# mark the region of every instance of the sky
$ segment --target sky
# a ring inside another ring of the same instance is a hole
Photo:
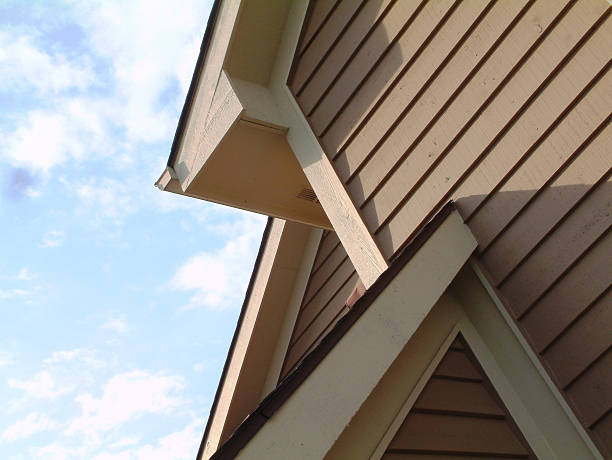
[[[159,191],[153,185],[165,167],[178,119],[192,75],[212,0],[100,0],[76,1],[0,0],[0,214],[2,218],[0,255],[0,458],[9,460],[40,459],[146,460],[195,459],[265,224],[265,217]]]

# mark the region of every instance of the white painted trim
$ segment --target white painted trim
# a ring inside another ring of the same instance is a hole
[[[470,258],[470,265],[496,307],[499,313],[531,362],[555,399],[579,435],[592,453],[594,458],[601,459],[603,458],[595,445],[584,429],[582,425],[551,378],[532,348],[523,335],[497,295],[494,289],[476,262]]]
[[[224,380],[219,384],[221,389],[214,413],[210,413],[211,423],[202,458],[207,459],[217,450],[231,405],[244,360],[251,340],[263,297],[263,292],[270,278],[285,224],[285,220],[275,219],[272,224],[265,247],[253,285],[253,295],[248,299],[241,326],[237,333],[237,337],[233,351],[229,358],[229,366]]]
[[[277,385],[280,375],[293,330],[300,308],[321,239],[323,231],[319,229],[313,228],[310,233],[308,242],[304,251],[300,267],[295,282],[291,299],[287,307],[283,325],[278,340],[277,346],[270,367],[261,400],[268,395]]]
[[[316,194],[366,288],[370,287],[377,278],[388,268],[388,264],[337,174],[331,162],[324,152],[286,84],[295,51],[308,4],[307,0],[295,0],[288,15],[275,66],[271,76],[270,89],[283,120],[283,124],[289,128],[287,139],[303,169]]]
[[[243,0],[226,0],[221,3],[206,57],[193,100],[191,111],[187,115],[187,120],[182,137],[179,141],[178,154],[173,165],[184,191],[193,178],[188,176],[193,170],[198,155],[199,143],[203,136],[202,130],[207,124],[209,112],[217,87],[225,59],[228,52],[232,35]]]
[[[291,458],[310,459],[322,459],[349,423],[359,408],[388,369],[477,246],[473,236],[456,211],[453,211],[358,319],[290,397],[243,448],[236,458],[265,458],[270,460]]]
[[[400,408],[397,414],[380,440],[376,448],[370,457],[370,460],[378,460],[383,456],[385,451],[391,442],[422,391],[430,379],[442,359],[457,336],[460,330],[457,324],[451,331],[439,348],[434,357],[425,371],[421,376],[413,389],[408,396],[406,400]]]
[[[459,333],[461,333],[483,369],[486,375],[530,446],[538,458],[546,459],[563,458],[562,453],[558,451],[556,455],[538,425],[531,416],[513,387],[508,381],[491,353],[466,314],[462,312],[459,320],[440,346],[433,359],[417,383],[411,390],[402,406],[392,421],[370,457],[371,460],[376,460],[380,459],[388,447],[440,362]],[[594,458],[601,457],[594,454]]]

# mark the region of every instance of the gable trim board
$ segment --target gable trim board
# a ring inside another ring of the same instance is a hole
[[[475,249],[475,241],[450,202],[424,229],[374,284],[355,304],[320,343],[302,362],[247,418],[227,441],[210,459],[234,458],[244,446],[253,447],[249,442],[271,420],[270,426],[284,425],[288,416],[292,425],[296,423],[315,429],[306,433],[293,433],[300,439],[290,438],[276,439],[264,450],[266,458],[283,458],[289,448],[288,443],[294,448],[318,444],[318,450],[297,453],[321,459],[339,434],[327,426],[313,427],[313,417],[319,421],[329,417],[334,420],[343,419],[335,428],[343,429],[379,379]],[[325,401],[322,406],[314,403],[306,393],[324,387]],[[344,360],[347,349],[353,349],[354,366]],[[328,381],[328,377],[338,373],[342,374],[340,380]],[[407,292],[414,293],[410,299],[403,296]],[[347,379],[354,383],[349,387],[345,386]],[[245,451],[240,453],[249,459],[249,453]],[[400,294],[401,299],[388,300]],[[394,315],[393,321],[389,320],[388,315]],[[411,284],[415,289],[405,290]],[[347,387],[351,389],[349,396],[346,392]],[[300,407],[289,408],[297,403]]]
[[[482,268],[481,262],[476,258],[472,257],[470,260],[470,266],[489,296],[496,306],[499,313],[503,318],[506,324],[520,344],[533,366],[537,369],[540,376],[563,410],[567,418],[573,425],[595,457],[600,455],[598,450],[590,436],[586,433],[583,425],[579,420],[565,398],[561,393],[558,386],[553,381],[549,373],[543,365],[541,360],[535,353],[533,348],[527,341],[525,337],[518,327],[515,320],[510,315],[507,308],[503,304]]]
[[[270,374],[277,371],[276,351],[282,344],[279,340],[285,319],[290,322],[290,311],[287,307],[293,295],[308,242],[313,229],[300,224],[269,218],[231,345],[226,360],[199,451],[199,458],[214,452],[220,443],[227,438],[261,399],[269,382]]]

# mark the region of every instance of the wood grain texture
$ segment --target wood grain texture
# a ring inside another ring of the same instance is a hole
[[[503,303],[600,449],[607,448],[592,426],[610,408],[601,386],[612,387],[612,376],[600,369],[612,343],[609,298],[612,281],[612,238],[610,231],[612,220],[612,127],[612,31],[611,6],[604,0],[425,1],[373,3],[359,13],[336,22],[351,25],[338,29],[321,49],[331,49],[310,82],[293,90],[314,132],[383,255],[392,261],[446,202],[452,198],[480,244],[477,256]],[[468,383],[470,378],[451,376],[436,376]],[[343,34],[357,39],[342,42]]]

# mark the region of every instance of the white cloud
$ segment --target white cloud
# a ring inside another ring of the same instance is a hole
[[[186,291],[194,291],[187,309],[200,306],[213,309],[224,309],[238,306],[243,297],[251,272],[252,267],[246,261],[253,260],[261,234],[263,218],[245,213],[241,220],[223,225],[219,230],[231,239],[222,248],[208,252],[202,252],[192,257],[180,267],[169,284],[171,289]]]
[[[70,159],[80,160],[96,152],[101,155],[112,153],[105,115],[101,109],[105,104],[98,101],[80,97],[53,99],[53,109],[36,108],[19,117],[15,131],[7,134],[0,145],[8,161],[15,166],[23,166],[46,173],[53,167],[64,163]]]
[[[29,270],[28,268],[24,267],[18,273],[15,277],[16,280],[27,281],[34,279],[36,277]]]
[[[38,47],[33,36],[21,33],[14,29],[10,32],[0,31],[0,82],[1,88],[24,89],[33,87],[42,92],[50,92],[55,93],[72,88],[85,89],[96,82],[95,74],[90,63],[85,58],[80,58],[78,62],[71,61],[61,53],[47,53]]]
[[[49,430],[55,427],[56,424],[45,415],[33,412],[27,415],[25,419],[16,422],[7,428],[0,437],[0,440],[5,441],[14,441],[20,439],[27,438],[37,433]]]
[[[63,384],[59,384],[52,374],[46,370],[43,370],[34,375],[33,379],[27,380],[20,380],[13,378],[8,379],[8,385],[12,388],[21,390],[31,397],[38,399],[54,399],[58,396],[72,391],[74,387],[67,386]]]
[[[176,122],[176,116],[191,77],[206,19],[211,3],[198,0],[184,0],[179,9],[174,3],[163,0],[136,0],[129,2],[117,0],[100,0],[78,4],[76,10],[77,20],[83,27],[93,54],[107,60],[112,71],[115,88],[114,98],[118,101],[116,116],[126,130],[128,141],[149,141],[171,138]],[[180,94],[175,94],[171,104],[159,98],[174,85],[178,85]]]
[[[65,236],[63,231],[55,230],[50,230],[45,233],[39,246],[39,247],[44,248],[58,247],[62,245],[64,240],[64,236]]]
[[[101,398],[96,398],[90,394],[81,394],[75,400],[81,407],[81,415],[72,421],[66,431],[67,434],[83,433],[96,440],[103,433],[117,428],[121,425],[145,414],[171,413],[183,404],[183,400],[175,394],[184,388],[185,384],[183,377],[149,373],[144,371],[134,371],[116,375],[109,380],[105,386]]]
[[[97,357],[98,353],[94,350],[83,348],[76,348],[78,349],[64,350],[53,352],[51,356],[43,361],[46,365],[66,364],[77,361],[94,368],[101,368],[106,366],[106,362]]]
[[[128,330],[128,326],[126,322],[123,318],[111,318],[101,325],[102,328],[112,330],[118,333],[123,333]]]
[[[138,205],[134,198],[138,193],[131,189],[128,184],[118,180],[106,177],[102,178],[92,178],[87,181],[71,183],[64,178],[60,179],[69,191],[77,196],[85,209],[88,209],[94,213],[94,223],[111,222],[118,225],[122,223],[125,217],[137,211]]]
[[[13,289],[0,290],[0,300],[5,300],[16,297],[25,297],[29,295],[29,292],[25,290],[17,288],[11,288]]]
[[[197,451],[200,440],[202,427],[200,421],[194,420],[182,430],[167,435],[159,439],[155,445],[148,444],[131,448],[120,452],[112,453],[101,453],[92,458],[92,460],[183,460],[192,459]]]

